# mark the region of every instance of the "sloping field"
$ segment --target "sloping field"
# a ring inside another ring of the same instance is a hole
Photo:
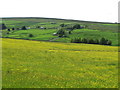
[[[2,46],[3,44],[2,50],[3,54],[2,58],[3,68],[3,88],[117,88],[118,86],[118,48],[113,46],[107,46],[87,44],[62,43],[47,42],[35,41],[26,40],[12,39],[2,39]]]

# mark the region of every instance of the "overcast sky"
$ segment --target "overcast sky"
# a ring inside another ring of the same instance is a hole
[[[118,3],[120,0],[1,0],[0,9],[0,17],[44,17],[55,18],[70,19],[81,20],[90,21],[107,22],[118,22]]]

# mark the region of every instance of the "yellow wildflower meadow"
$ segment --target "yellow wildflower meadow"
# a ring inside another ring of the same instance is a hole
[[[4,39],[3,37],[2,42],[2,63],[3,73],[2,71],[3,77],[3,87],[6,88],[117,88],[118,86],[118,47],[114,46],[107,46],[99,45],[85,44],[65,43],[46,42],[38,41],[25,40],[15,39]]]

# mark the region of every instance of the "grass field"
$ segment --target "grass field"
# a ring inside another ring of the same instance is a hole
[[[99,40],[103,37],[107,39],[112,41],[112,45],[114,46],[118,46],[118,33],[108,32],[109,31],[103,32],[99,30],[85,29],[75,29],[77,30],[73,30],[72,33],[73,34],[67,35],[69,36],[64,38],[60,38],[56,40],[53,41],[62,42],[71,42],[71,39],[76,38],[80,38],[78,37],[85,38],[97,39]],[[3,33],[3,37],[12,38],[18,38],[25,39],[40,40],[49,41],[55,38],[57,38],[57,36],[53,36],[53,33],[55,33],[59,30],[57,29],[48,29],[44,30],[38,29],[31,29],[27,30],[18,30],[9,32],[9,34],[5,34],[9,31],[4,30],[2,31]],[[27,35],[32,34],[33,36],[34,37],[30,37]]]
[[[99,40],[103,37],[112,41],[112,45],[114,46],[118,46],[118,33],[108,32],[109,31],[103,32],[99,30],[85,29],[75,29],[77,30],[73,30],[72,34],[69,35],[68,38],[61,38],[55,41],[68,42],[70,42],[72,38],[80,38],[78,37],[83,38],[94,39],[98,39]]]
[[[104,31],[116,32],[120,31],[118,29],[118,24],[114,23],[106,23],[102,22],[104,23],[98,22],[83,21],[71,20],[56,19],[52,18],[54,19],[48,18],[4,18],[1,20],[3,21],[1,22],[6,24],[8,28],[14,28],[12,27],[19,28],[23,26],[27,26],[34,27],[39,25],[40,26],[46,27],[49,28],[55,27],[59,27],[59,25],[63,23],[66,24],[73,24],[77,23],[81,25],[87,25],[87,27],[88,29]],[[52,24],[50,23],[54,22],[57,24]],[[119,25],[120,27],[120,24]]]
[[[45,30],[35,29],[31,29],[29,30],[24,30],[12,31],[8,34],[5,33],[8,31],[3,31],[3,35],[4,33],[3,37],[16,38],[26,39],[39,40],[45,40],[46,41],[47,40],[48,41],[52,39],[58,37],[56,36],[51,35],[58,30],[53,30],[55,29],[52,30],[48,29],[50,30]],[[27,35],[32,34],[33,36],[34,37],[30,37]]]
[[[70,20],[57,19],[47,18],[3,18],[0,23],[4,23],[8,28],[0,31],[0,37],[2,37],[2,74],[3,78],[2,79],[2,84],[3,88],[118,88],[118,67],[119,69],[118,62],[118,34],[120,34],[118,28],[120,24],[115,23],[93,22],[84,21]],[[78,38],[96,39],[100,40],[103,37],[107,39],[112,41],[112,46],[101,45],[89,44],[78,43],[78,44],[74,43],[70,43],[71,39]],[[74,29],[71,34],[67,33],[67,37],[59,37],[52,34],[55,33],[61,28],[60,24],[70,25],[80,24],[80,25],[85,27],[82,29]],[[27,30],[16,29],[24,26],[31,28]],[[45,29],[36,28],[38,26],[47,28]],[[13,27],[16,30],[12,30]],[[13,37],[15,39],[9,39]],[[28,40],[22,40],[26,38]],[[28,35],[32,34],[32,36]],[[9,32],[8,27],[10,30]]]
[[[118,88],[118,47],[114,46],[95,45],[89,44],[84,44],[64,43],[47,42],[37,41],[26,40],[12,39],[4,39],[3,37],[2,42],[2,55],[3,53],[2,60],[2,67],[3,71],[2,72],[3,80],[2,82],[3,88]]]
[[[56,19],[44,18],[3,18],[2,21],[7,27],[7,28],[11,28],[10,29],[14,27],[15,28],[21,28],[22,26],[26,26],[32,28],[28,30],[21,30],[7,31],[7,29],[5,30],[0,30],[1,33],[2,31],[2,37],[8,38],[12,38],[27,39],[36,40],[47,41],[64,42],[71,42],[71,39],[76,38],[84,38],[95,39],[99,39],[99,40],[104,37],[105,38],[112,41],[112,46],[119,46],[118,41],[118,36],[119,32],[118,28],[118,24],[114,23],[108,23],[92,22],[81,21],[69,20]],[[64,38],[62,38],[54,39],[58,37],[59,36],[53,36],[53,33],[56,33],[60,27],[61,26],[59,25],[64,23],[65,25],[72,24],[80,24],[82,26],[86,26],[86,28],[82,29],[77,29],[72,31],[72,34],[69,34],[68,37]],[[47,28],[44,30],[36,28],[38,26]],[[33,36],[34,37],[29,37],[29,34],[32,34]]]

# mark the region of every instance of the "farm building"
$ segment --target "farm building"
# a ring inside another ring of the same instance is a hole
[[[44,27],[40,27],[40,29],[47,29]]]
[[[32,29],[30,27],[26,27],[26,29]]]
[[[57,33],[53,33],[54,36],[57,36]]]

